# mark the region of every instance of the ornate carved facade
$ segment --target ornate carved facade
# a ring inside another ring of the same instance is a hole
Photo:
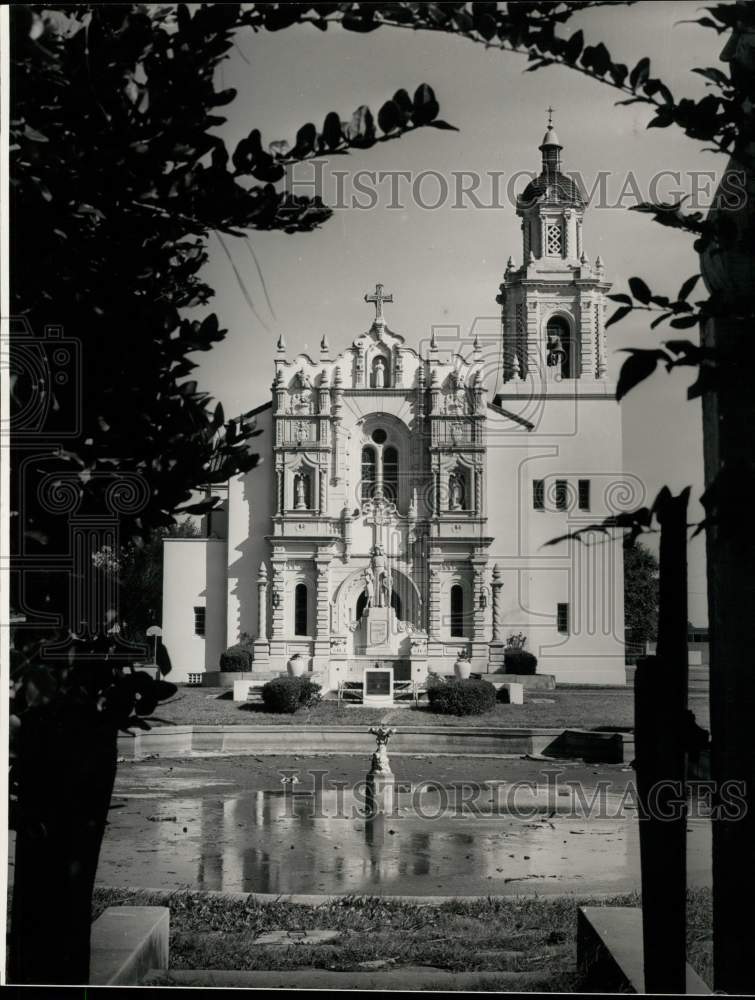
[[[588,570],[567,551],[546,548],[548,539],[617,511],[597,498],[621,493],[598,481],[607,475],[614,486],[621,476],[621,424],[605,368],[604,300],[608,287],[600,260],[588,262],[583,234],[585,198],[560,169],[560,143],[550,128],[541,146],[543,171],[518,199],[523,235],[521,267],[510,260],[501,286],[502,336],[492,352],[475,341],[461,352],[439,350],[434,334],[423,353],[387,326],[382,307],[393,300],[380,285],[364,299],[376,309],[370,327],[334,358],[324,336],[318,354],[288,357],[282,338],[275,356],[271,403],[257,411],[268,449],[265,464],[229,486],[224,615],[226,643],[251,636],[255,670],[282,671],[292,653],[301,652],[328,687],[359,674],[368,658],[393,659],[409,677],[422,678],[430,668],[447,674],[459,654],[470,658],[474,672],[502,669],[504,643],[509,632],[525,632],[543,671],[580,681],[624,683],[621,551]],[[564,506],[555,495],[579,498]]]

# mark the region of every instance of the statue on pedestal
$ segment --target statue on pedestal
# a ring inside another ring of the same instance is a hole
[[[374,579],[376,602],[376,607],[389,607],[391,598],[391,576],[383,546],[379,543],[373,546],[371,556],[371,563]]]
[[[364,611],[367,611],[371,606],[373,602],[375,590],[374,579],[374,575],[370,565],[364,569],[364,592],[366,599]]]

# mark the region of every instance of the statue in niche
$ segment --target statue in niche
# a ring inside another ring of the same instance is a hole
[[[366,598],[364,610],[365,612],[371,607],[373,602],[375,589],[374,584],[374,575],[370,565],[364,569],[364,593]]]
[[[306,496],[306,482],[305,484],[306,474],[300,473],[296,475],[295,488],[295,508],[298,510],[307,509]]]
[[[553,332],[548,332],[547,337],[546,349],[547,351],[546,362],[549,367],[562,367],[567,359],[567,352],[563,344],[561,336],[557,333]]]
[[[312,389],[312,382],[309,376],[305,373],[303,369],[300,369],[297,375],[299,385],[301,389]]]
[[[374,363],[374,388],[384,388],[386,380],[386,369],[385,360],[381,357],[377,357]]]
[[[458,510],[462,509],[463,503],[463,486],[460,475],[456,473],[451,473],[449,480],[449,508],[452,510]]]

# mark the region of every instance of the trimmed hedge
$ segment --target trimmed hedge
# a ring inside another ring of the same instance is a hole
[[[248,672],[252,670],[252,655],[248,648],[242,645],[238,644],[230,647],[223,652],[219,659],[219,666],[221,671]]]
[[[302,707],[310,708],[319,703],[321,687],[306,676],[297,677],[285,676],[268,681],[262,688],[261,695],[266,711],[279,714],[285,713],[292,714]]]
[[[457,716],[480,715],[493,709],[496,703],[496,689],[486,681],[469,678],[462,680],[454,678],[432,687],[428,687],[428,697],[430,710],[437,713]]]
[[[530,675],[535,675],[538,663],[537,657],[533,654],[522,649],[506,649],[504,652],[504,667],[505,673],[511,674]]]

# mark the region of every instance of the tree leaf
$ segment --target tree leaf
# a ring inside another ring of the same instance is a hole
[[[698,274],[689,278],[684,282],[679,291],[676,299],[680,301],[685,301],[699,280],[702,275]]]
[[[616,394],[616,400],[620,401],[634,387],[654,373],[659,361],[669,359],[663,351],[631,349],[631,355],[622,366],[617,385]]]
[[[629,286],[634,298],[643,304],[648,305],[651,299],[651,291],[642,279],[638,277],[633,277],[629,279]]]

